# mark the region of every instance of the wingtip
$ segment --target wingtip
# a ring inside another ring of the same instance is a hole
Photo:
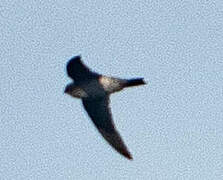
[[[133,159],[132,155],[130,154],[129,154],[125,156],[126,158],[132,161]]]
[[[74,56],[70,58],[70,59],[67,63],[67,71],[70,71],[73,67],[73,63],[74,65],[77,61],[81,61],[81,57],[79,54],[78,56]]]
[[[76,59],[80,60],[81,59],[81,55],[76,55],[78,56],[74,56],[70,59],[73,60],[78,60]]]
[[[126,158],[130,160],[133,160],[133,158],[130,152],[126,149],[123,151],[118,152],[120,153]]]

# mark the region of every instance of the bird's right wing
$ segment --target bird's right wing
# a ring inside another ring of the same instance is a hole
[[[93,72],[87,67],[87,66],[82,63],[81,58],[80,56],[76,56],[69,60],[69,62],[67,64],[67,72],[68,76],[75,80],[76,82],[86,80],[91,78],[95,76],[96,75],[98,74]]]
[[[95,125],[101,134],[105,139],[115,150],[129,159],[132,159],[132,157],[126,146],[122,140],[121,137],[118,132],[115,128],[109,106],[109,98],[110,97],[106,96],[105,97],[95,98],[91,98],[83,99],[82,101],[85,109]]]

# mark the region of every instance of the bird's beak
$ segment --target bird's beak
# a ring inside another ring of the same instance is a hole
[[[64,93],[65,95],[68,91],[68,88],[65,88]]]

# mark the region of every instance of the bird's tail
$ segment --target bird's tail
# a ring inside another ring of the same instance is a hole
[[[144,80],[144,78],[137,78],[128,80],[127,81],[125,85],[125,87],[129,87],[141,85],[145,85],[146,83]]]

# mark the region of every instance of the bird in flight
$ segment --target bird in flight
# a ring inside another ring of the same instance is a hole
[[[128,87],[136,86],[140,85],[144,85],[146,84],[143,78],[127,79],[123,79],[105,76],[92,71],[88,67],[82,63],[80,56],[76,56],[68,61],[67,66],[67,73],[70,78],[73,79],[73,82],[67,85],[64,92],[68,94],[73,97],[81,98],[84,108],[98,130],[104,138],[115,150],[129,159],[132,159],[132,156],[128,150],[122,139],[120,135],[116,129],[113,121],[111,111],[109,105],[109,98],[110,94],[114,93]]]

